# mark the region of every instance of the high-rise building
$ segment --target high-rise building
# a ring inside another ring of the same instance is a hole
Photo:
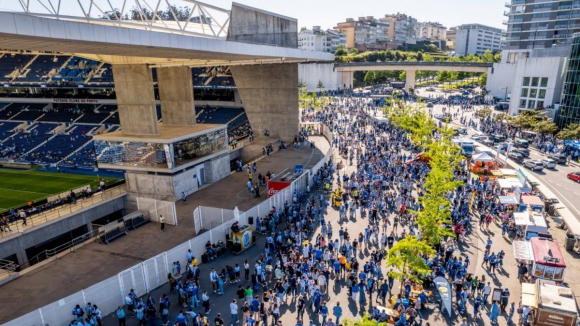
[[[338,32],[342,33],[346,35],[346,47],[349,49],[356,47],[358,45],[363,45],[383,43],[387,43],[389,39],[388,36],[389,23],[388,22],[376,19],[372,16],[365,17],[359,17],[356,21],[352,18],[347,18],[345,22],[338,23],[333,29]]]
[[[488,49],[494,52],[502,50],[503,44],[502,38],[504,32],[500,29],[479,24],[465,24],[456,27],[455,46],[455,54],[458,56],[464,56],[470,54],[482,55]]]
[[[389,23],[388,36],[389,41],[401,44],[406,42],[415,40],[418,28],[418,24],[417,19],[414,18],[405,14],[398,13],[390,15],[388,14],[378,20],[380,20]]]
[[[580,34],[575,34],[572,41],[565,78],[562,91],[560,107],[556,120],[558,127],[562,129],[573,123],[580,124]]]
[[[503,13],[509,18],[503,22],[507,25],[506,44],[503,50],[507,56],[505,62],[515,62],[518,58],[525,57],[530,49],[538,49],[549,48],[561,43],[566,43],[566,40],[572,38],[573,33],[580,31],[580,0],[512,0],[506,3],[508,10]]]
[[[346,35],[333,30],[328,30],[326,31],[322,30],[320,26],[313,26],[313,28],[300,31],[298,35],[298,48],[311,51],[317,51],[334,53],[339,45],[343,45],[346,46]]]

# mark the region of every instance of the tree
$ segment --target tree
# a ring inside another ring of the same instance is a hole
[[[476,112],[477,116],[484,119],[488,117],[492,113],[492,109],[489,107],[487,106],[481,109]]]
[[[424,242],[418,240],[416,237],[408,235],[407,237],[399,241],[388,251],[387,266],[395,267],[397,269],[388,272],[388,275],[402,282],[401,283],[400,293],[402,292],[403,282],[404,279],[410,279],[416,282],[421,282],[419,276],[426,275],[432,271],[422,258],[436,253],[435,251],[431,246]]]
[[[358,49],[353,47],[353,49],[352,47],[349,51],[349,53],[354,54],[358,54],[359,52],[359,50]]]
[[[302,32],[308,29],[306,28],[308,27],[303,26],[302,28],[301,26],[300,32]]]
[[[505,113],[497,113],[499,114],[495,114],[492,118],[492,121],[495,122],[502,122],[505,120],[510,121],[512,117]]]
[[[540,111],[534,110],[524,110],[512,120],[512,123],[517,126],[522,128],[529,129],[533,129],[536,124],[543,119],[538,115]]]
[[[479,85],[483,87],[487,85],[487,73],[482,73],[484,74],[481,74],[478,80],[479,84]]]
[[[559,139],[566,140],[580,140],[580,124],[569,124],[568,126],[559,132],[558,132],[557,136]]]
[[[344,45],[340,44],[342,45],[338,45],[336,50],[335,53],[335,57],[346,56],[348,53],[344,46]]]
[[[552,122],[547,120],[537,122],[533,127],[533,131],[539,132],[543,134],[555,134],[558,129],[557,125],[556,124]]]
[[[324,92],[324,85],[320,79],[316,87],[318,90],[319,88],[319,92],[322,93]]]

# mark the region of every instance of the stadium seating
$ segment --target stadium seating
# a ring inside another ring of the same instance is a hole
[[[45,123],[36,123],[29,127],[26,131],[20,132],[14,136],[4,141],[0,146],[0,159],[7,160],[13,160],[23,162],[27,162],[26,158],[24,157],[26,153],[44,142],[48,139],[53,136],[52,130],[56,128],[59,124]]]

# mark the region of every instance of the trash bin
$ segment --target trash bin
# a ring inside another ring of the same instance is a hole
[[[576,242],[576,239],[574,235],[572,234],[566,233],[565,242],[565,246],[566,250],[572,251]]]

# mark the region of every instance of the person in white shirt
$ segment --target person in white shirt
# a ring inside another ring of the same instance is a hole
[[[238,313],[238,309],[237,300],[235,299],[234,298],[231,304],[230,303],[231,319],[231,326],[232,326],[237,323],[239,323]]]

